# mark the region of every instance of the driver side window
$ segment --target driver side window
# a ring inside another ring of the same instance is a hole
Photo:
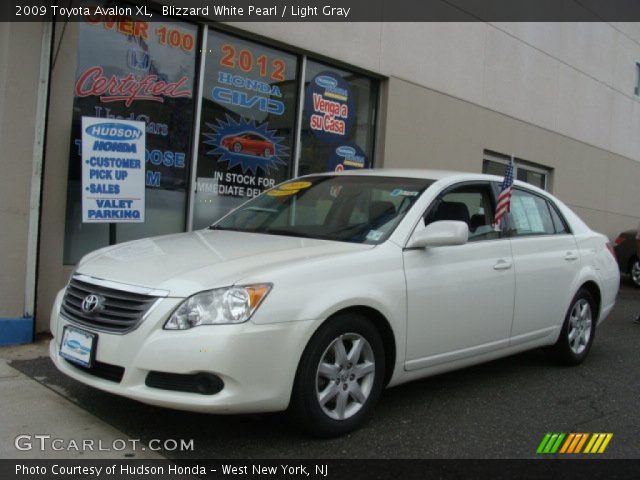
[[[424,218],[425,226],[435,221],[450,220],[463,221],[469,226],[469,242],[500,238],[500,233],[493,228],[494,211],[493,198],[489,184],[471,184],[453,188],[437,199],[427,212]]]

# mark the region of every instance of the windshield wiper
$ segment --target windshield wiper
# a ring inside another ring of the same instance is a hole
[[[270,213],[278,213],[278,210],[273,208],[258,207],[254,206],[249,206],[251,207],[246,207],[240,211],[252,211]]]
[[[238,231],[238,229],[237,228],[229,227],[224,227],[216,224],[208,226],[210,227],[207,228],[211,230],[231,231]]]
[[[259,230],[254,233],[259,233],[290,236],[296,237],[307,238],[318,238],[318,237],[308,234],[296,231],[293,231],[285,229],[268,229],[261,231]]]

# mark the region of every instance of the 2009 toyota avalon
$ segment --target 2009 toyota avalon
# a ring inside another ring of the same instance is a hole
[[[150,404],[193,411],[223,413],[279,411],[289,408],[310,431],[323,436],[343,434],[359,426],[369,416],[383,388],[545,345],[563,363],[579,364],[587,357],[599,325],[613,308],[619,284],[618,267],[606,238],[587,227],[567,206],[546,192],[516,181],[513,187],[509,212],[497,226],[493,225],[501,177],[431,171],[371,170],[307,176],[288,181],[243,204],[207,229],[125,243],[93,252],[82,259],[65,289],[58,294],[52,311],[50,355],[59,370],[88,385]]]

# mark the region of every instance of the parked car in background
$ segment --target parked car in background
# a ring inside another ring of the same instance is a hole
[[[492,226],[501,177],[449,172],[401,170],[363,170],[311,175],[287,181],[246,202],[206,229],[115,245],[90,253],[80,261],[66,288],[59,293],[52,310],[50,356],[59,370],[84,384],[150,404],[199,412],[232,413],[290,410],[302,426],[321,436],[345,434],[363,424],[384,388],[539,347],[549,347],[556,359],[576,366],[587,357],[599,325],[614,307],[620,276],[608,238],[593,231],[561,201],[537,187],[516,181],[512,191],[511,208],[500,229]]]
[[[637,243],[636,239],[637,229],[623,231],[616,239],[614,248],[620,271],[625,274],[628,274],[634,285],[640,288],[640,262],[637,256]]]
[[[248,132],[237,135],[230,135],[223,138],[221,142],[221,146],[235,153],[240,153],[249,155],[260,156],[267,158],[271,157],[275,152],[274,144],[260,135],[252,132]]]

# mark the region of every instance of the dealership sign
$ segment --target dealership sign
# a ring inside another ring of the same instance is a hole
[[[339,143],[349,136],[349,131],[355,117],[354,112],[352,95],[348,83],[339,75],[329,70],[316,75],[308,84],[305,99],[305,111],[310,112],[309,123],[310,129],[317,138],[326,143]]]
[[[145,123],[140,121],[97,118],[82,116],[82,201],[83,223],[131,223],[144,222],[145,206]]]
[[[327,164],[327,171],[333,171],[340,172],[345,170],[369,168],[369,163],[365,154],[359,146],[354,143],[350,143],[336,147],[330,157]]]
[[[293,116],[296,105],[294,95],[286,96],[282,89],[292,89],[291,75],[296,71],[296,58],[282,52],[221,34],[209,38],[207,68],[204,80],[204,96],[200,129],[203,156],[199,160],[196,186],[198,194],[244,198],[254,197],[288,177],[290,166],[290,147],[292,139]],[[209,62],[215,66],[211,70]]]
[[[186,76],[181,76],[177,82],[167,82],[159,79],[158,75],[147,75],[143,77],[137,77],[130,73],[122,77],[116,75],[106,76],[102,66],[92,66],[80,74],[75,86],[75,95],[79,98],[91,96],[97,96],[104,103],[122,101],[128,107],[138,100],[153,101],[163,103],[165,98],[190,98],[192,94],[191,89],[185,86],[191,80]],[[131,55],[128,54],[127,60],[130,67],[137,68],[131,65]]]

